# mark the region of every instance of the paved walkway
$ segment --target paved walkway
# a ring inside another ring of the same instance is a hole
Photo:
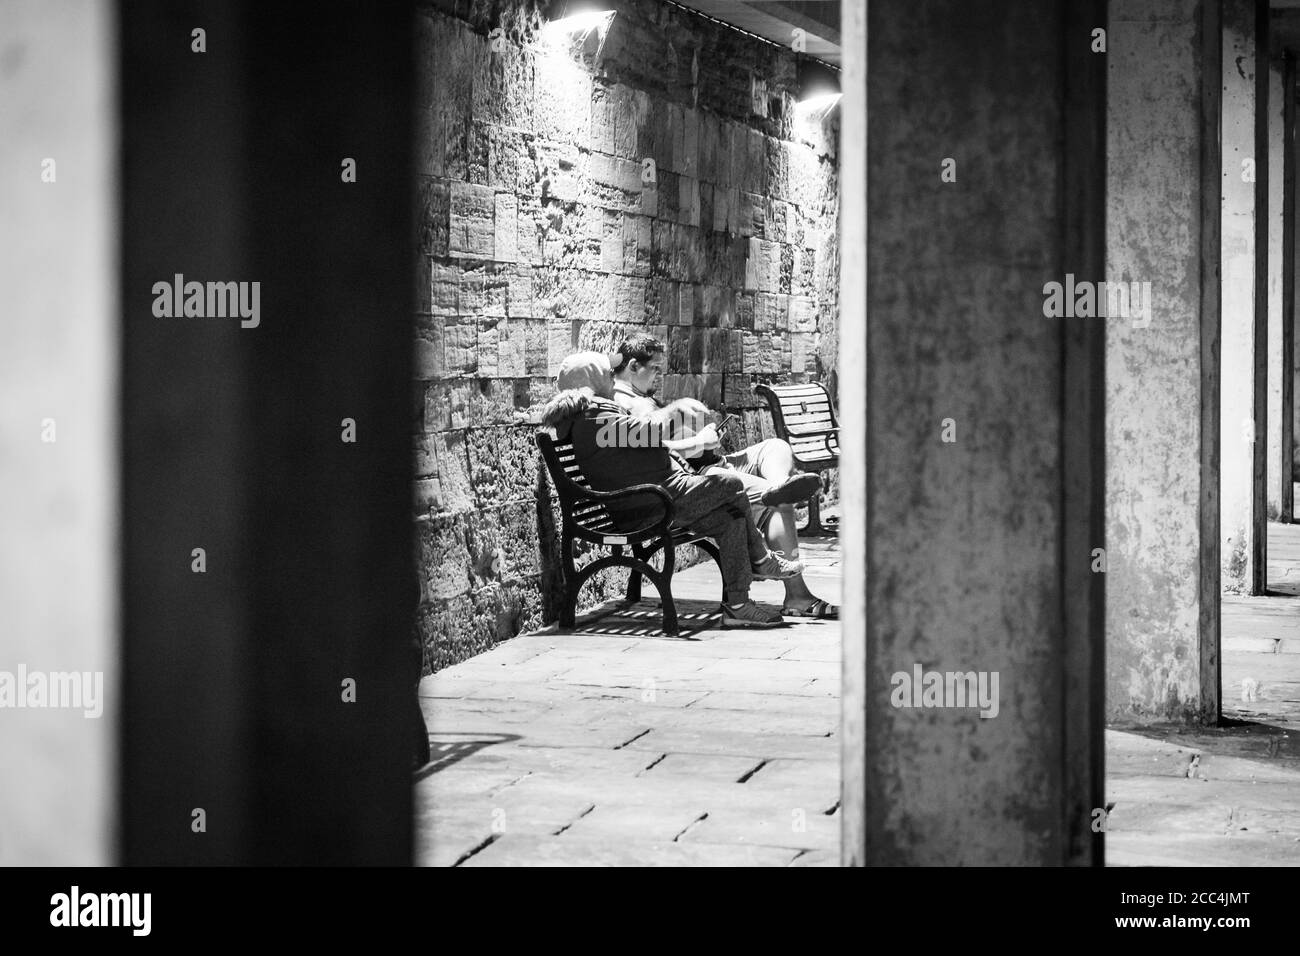
[[[1270,524],[1268,547],[1268,597],[1223,596],[1222,684],[1224,727],[1190,730],[1171,727],[1107,732],[1107,799],[1116,804],[1109,817],[1107,857],[1111,865],[1236,866],[1263,865],[1300,865],[1300,525]],[[1242,701],[1244,680],[1257,683],[1254,701]]]
[[[840,625],[815,620],[768,631],[717,630],[719,579],[711,561],[676,575],[673,590],[692,640],[672,639],[657,629],[654,598],[626,612],[581,618],[576,633],[522,635],[478,657],[423,679],[420,691],[435,757],[416,782],[418,861],[425,865],[839,865]],[[802,542],[809,584],[818,595],[838,605],[840,597],[839,551],[833,538]],[[759,582],[752,591],[757,601],[778,606],[784,589],[778,582]]]
[[[840,628],[837,622],[812,622],[766,632],[716,630],[717,576],[711,563],[682,572],[676,584],[693,640],[671,639],[656,630],[652,601],[627,612],[583,619],[577,633],[525,635],[422,681],[420,694],[433,741],[434,762],[420,774],[416,789],[418,858],[424,865],[838,865]],[[1271,525],[1269,548],[1270,597],[1224,597],[1223,684],[1225,727],[1191,730],[1173,726],[1107,731],[1108,862],[1112,865],[1272,865],[1300,863],[1300,525]],[[820,595],[839,603],[839,551],[831,540],[806,545],[811,584]],[[760,601],[778,603],[782,586],[767,582],[755,586]],[[1258,682],[1255,701],[1241,701],[1243,681]]]

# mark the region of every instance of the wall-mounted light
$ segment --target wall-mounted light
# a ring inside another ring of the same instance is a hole
[[[841,96],[839,71],[818,60],[806,56],[802,56],[797,59],[796,110],[800,115],[823,116],[837,104]]]
[[[549,22],[541,28],[541,37],[548,42],[575,43],[584,43],[594,34],[599,37],[599,42],[603,44],[605,36],[615,16],[615,11],[588,10],[570,14]]]

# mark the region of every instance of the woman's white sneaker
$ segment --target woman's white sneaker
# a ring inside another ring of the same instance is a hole
[[[796,560],[790,560],[775,552],[769,551],[767,558],[760,562],[751,566],[752,575],[755,580],[785,580],[799,575],[803,569],[801,563]]]

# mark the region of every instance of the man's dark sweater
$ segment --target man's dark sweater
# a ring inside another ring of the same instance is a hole
[[[683,470],[662,442],[662,427],[648,419],[629,415],[613,401],[599,397],[587,397],[584,408],[577,410],[581,402],[571,398],[576,413],[559,421],[555,427],[558,440],[572,442],[580,468],[593,489],[606,491],[617,490],[641,483],[665,484]],[[567,400],[563,392],[555,401]]]

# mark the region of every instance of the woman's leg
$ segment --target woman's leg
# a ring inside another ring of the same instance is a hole
[[[790,505],[783,505],[771,510],[771,514],[764,531],[769,548],[781,554],[789,560],[798,560],[799,552],[794,508]],[[786,593],[785,606],[807,608],[817,599],[808,588],[801,574],[784,581]]]

